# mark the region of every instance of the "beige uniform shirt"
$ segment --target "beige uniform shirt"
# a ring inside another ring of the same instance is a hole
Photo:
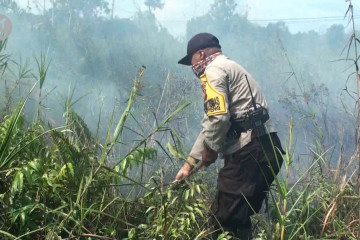
[[[189,155],[197,161],[201,161],[201,155],[204,148],[204,141],[212,149],[222,155],[230,154],[235,152],[243,147],[251,141],[252,133],[251,129],[246,132],[241,133],[240,138],[232,139],[226,137],[228,131],[231,125],[230,118],[240,118],[245,116],[248,109],[253,107],[250,91],[245,76],[246,73],[255,102],[261,105],[269,111],[265,97],[259,86],[251,76],[245,69],[235,62],[223,55],[219,55],[206,67],[204,75],[201,76],[201,81],[204,98],[204,109],[205,113],[202,123],[202,129]],[[276,132],[269,119],[265,124],[268,133]]]

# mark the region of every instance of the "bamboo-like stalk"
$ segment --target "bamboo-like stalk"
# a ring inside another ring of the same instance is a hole
[[[281,222],[282,226],[281,227],[280,234],[281,240],[284,240],[285,236],[285,220],[287,216],[287,196],[283,198],[283,209]],[[288,181],[290,174],[290,166],[292,162],[290,158],[285,158],[286,173],[285,184],[285,189],[289,188],[288,187]],[[290,120],[289,127],[289,146],[288,150],[291,151],[291,147],[292,135],[293,122],[291,121]]]
[[[350,13],[350,20],[352,23],[352,30],[353,32],[351,38],[352,38],[349,45],[349,51],[351,46],[351,42],[354,41],[354,45],[355,57],[354,61],[356,77],[357,85],[357,136],[357,140],[356,151],[359,163],[358,177],[357,182],[358,180],[358,185],[359,195],[360,197],[360,79],[358,61],[359,58],[357,48],[357,44],[359,40],[356,36],[356,33],[354,19],[354,14],[352,2],[351,0],[347,0],[348,3],[349,1],[349,7],[345,16],[349,13]],[[359,218],[358,216],[359,225],[360,227],[360,206],[359,208]],[[358,236],[357,236],[360,240],[360,231],[358,231]]]
[[[144,66],[143,68],[142,66],[139,71],[138,76],[134,81],[133,87],[128,100],[128,104],[120,119],[114,132],[114,133],[110,148],[108,152],[109,153],[112,149],[117,140],[122,133],[127,119],[130,113],[130,111],[133,105],[135,100],[135,96],[137,95],[140,85],[141,87],[140,81],[141,77],[142,77],[145,70]]]
[[[39,119],[41,106],[42,98],[42,88],[45,81],[50,62],[47,65],[47,59],[46,55],[42,52],[41,53],[40,59],[39,61],[36,57],[35,59],[37,64],[39,75],[39,79],[38,77],[39,83],[39,100],[37,114],[37,119]],[[36,78],[35,75],[34,77]]]

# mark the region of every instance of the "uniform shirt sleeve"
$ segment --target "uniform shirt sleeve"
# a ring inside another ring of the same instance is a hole
[[[213,150],[219,153],[224,151],[224,145],[226,136],[229,129],[231,125],[230,118],[229,103],[228,94],[228,81],[226,72],[220,68],[214,66],[210,66],[205,72],[207,80],[213,89],[223,96],[225,102],[224,111],[220,111],[220,113],[208,114],[207,115],[208,120],[204,122],[203,126],[205,138],[204,139],[205,144],[209,146]]]
[[[207,121],[208,121],[208,117],[205,115],[202,121],[202,129],[197,138],[195,142],[189,155],[193,158],[195,159],[195,163],[197,164],[202,158],[202,152],[204,149],[204,143],[203,145],[205,138],[205,131],[204,126]]]
[[[204,142],[213,150],[219,153],[223,151],[224,144],[227,132],[231,125],[230,121],[230,117],[228,99],[228,89],[227,76],[225,72],[221,69],[215,66],[209,67],[206,71],[206,78],[211,87],[224,97],[225,101],[225,114],[224,112],[217,114],[216,113],[212,114],[209,113],[204,115],[204,118],[202,122],[202,129],[196,140],[190,153],[190,156],[194,158],[196,162],[201,161],[201,156],[204,149]],[[204,100],[206,98],[204,94]]]

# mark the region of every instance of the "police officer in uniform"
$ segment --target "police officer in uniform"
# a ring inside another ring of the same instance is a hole
[[[259,212],[271,184],[278,173],[283,162],[282,156],[284,153],[275,128],[271,123],[266,99],[259,86],[248,72],[241,66],[227,57],[222,53],[219,41],[216,37],[208,33],[201,33],[196,35],[188,42],[187,55],[177,63],[191,66],[195,75],[200,79],[204,98],[204,117],[202,123],[202,129],[195,142],[186,162],[176,176],[176,181],[186,178],[195,167],[209,166],[221,155],[224,159],[224,167],[220,169],[218,177],[217,193],[211,208],[212,213],[208,223],[214,232],[210,238],[215,240],[222,230],[232,232],[237,239],[246,240],[252,239],[252,233],[250,215]],[[271,167],[275,174],[271,171]]]

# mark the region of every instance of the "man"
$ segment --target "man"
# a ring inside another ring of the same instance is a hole
[[[264,95],[258,85],[248,72],[238,64],[222,54],[221,47],[217,38],[209,33],[201,33],[196,35],[188,42],[187,55],[177,63],[192,67],[194,73],[201,81],[203,93],[205,114],[202,123],[202,129],[189,155],[187,161],[177,174],[176,181],[188,177],[195,165],[200,167],[212,165],[220,154],[224,157],[224,167],[219,171],[217,193],[211,208],[212,213],[209,222],[214,231],[211,238],[215,240],[222,230],[230,232],[242,240],[251,239],[251,221],[250,216],[259,211],[271,184],[279,171],[283,162],[282,158],[283,150],[275,129],[270,122],[267,103]]]

